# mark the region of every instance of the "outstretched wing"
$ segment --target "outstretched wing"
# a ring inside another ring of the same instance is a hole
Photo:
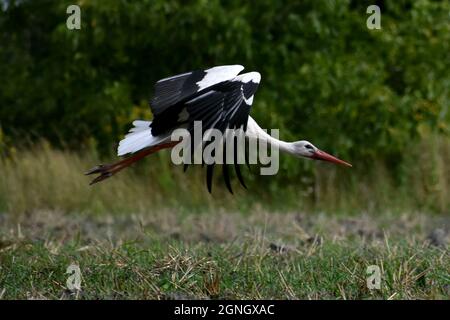
[[[154,115],[158,115],[159,114],[168,108],[183,100],[192,96],[201,91],[218,83],[232,79],[238,75],[244,68],[242,65],[226,65],[224,66],[219,66],[204,70],[198,70],[185,73],[162,79],[157,82],[154,87],[154,94],[150,102],[151,109]]]
[[[212,68],[205,71],[206,75],[199,80],[199,71],[189,73],[161,80],[166,81],[180,82],[176,84],[172,83],[166,85],[164,90],[157,84],[157,95],[152,99],[153,103],[154,117],[151,127],[153,136],[165,133],[178,127],[183,126],[193,133],[195,121],[201,121],[203,134],[207,129],[217,129],[224,133],[226,129],[246,129],[248,118],[254,95],[258,87],[261,77],[258,72],[252,72],[228,78],[233,74],[244,68],[240,66],[225,66]],[[211,193],[213,169],[214,165],[207,165],[207,187]],[[223,173],[225,182],[230,192],[232,192],[228,173],[227,164],[223,164]],[[238,165],[235,160],[234,164],[239,182],[245,187]],[[171,90],[167,89],[170,85]]]
[[[260,81],[260,74],[256,72],[252,72],[238,76],[231,80],[223,82],[211,87],[203,93],[189,100],[185,103],[187,113],[189,114],[189,129],[192,129],[194,121],[201,121],[203,133],[209,129],[217,129],[223,132],[227,129],[241,129],[246,130],[248,118],[253,100],[254,95]],[[237,154],[236,145],[234,145],[234,167],[238,178],[241,184],[245,187],[244,183],[237,160]],[[211,193],[213,170],[214,165],[212,164],[207,166],[207,173],[206,180],[208,189]],[[226,185],[230,192],[232,192],[229,176],[228,165],[223,163],[223,174]],[[224,153],[224,159],[226,156],[226,146],[224,141],[223,149]]]

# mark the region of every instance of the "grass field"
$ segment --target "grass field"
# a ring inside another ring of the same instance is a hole
[[[324,214],[311,216],[298,213],[270,213],[256,212],[244,216],[239,213],[220,213],[189,215],[167,211],[151,216],[135,215],[120,217],[105,216],[95,217],[66,215],[59,212],[42,211],[33,213],[17,222],[2,221],[0,249],[0,293],[3,299],[185,299],[189,298],[208,299],[212,298],[251,299],[273,298],[278,299],[448,299],[450,292],[450,259],[443,226],[449,223],[448,218],[436,217],[432,218],[419,214],[401,215],[394,221],[389,217],[333,217]],[[79,265],[81,273],[81,291],[66,290],[67,269],[70,264]],[[381,289],[368,290],[366,269],[370,265],[379,266],[381,271]]]
[[[438,158],[433,169],[438,179],[424,177],[418,169],[416,182],[408,186],[419,195],[428,190],[427,196],[422,199],[415,195],[405,202],[405,189],[396,192],[385,180],[382,186],[388,189],[376,188],[383,175],[372,179],[360,177],[364,183],[346,186],[356,194],[335,191],[340,173],[331,167],[320,166],[319,179],[323,207],[315,206],[300,194],[285,195],[279,200],[249,191],[230,196],[219,186],[213,198],[205,191],[202,175],[191,172],[188,180],[181,171],[164,170],[165,154],[151,159],[157,168],[147,170],[142,165],[94,188],[87,186],[88,180],[80,173],[99,161],[94,154],[79,154],[54,150],[46,146],[0,160],[0,299],[140,299],[233,298],[263,299],[446,299],[450,297],[450,269],[449,244],[450,216],[447,208],[449,187],[445,157]],[[69,276],[66,272],[70,264],[79,266],[81,274],[81,290],[68,290],[66,282]],[[368,289],[367,284],[367,266],[379,266],[381,273],[380,289]],[[349,211],[344,210],[359,201],[360,205]],[[340,197],[347,200],[345,205],[337,205]],[[366,203],[372,193],[373,203]],[[339,209],[333,211],[325,210],[334,206]],[[380,205],[384,198],[389,205]]]

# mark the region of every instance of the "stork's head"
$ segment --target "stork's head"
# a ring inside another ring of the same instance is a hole
[[[351,167],[352,165],[329,154],[321,150],[316,147],[310,142],[305,140],[301,140],[293,143],[294,150],[296,155],[316,160],[319,160],[331,162],[337,164],[345,165]]]

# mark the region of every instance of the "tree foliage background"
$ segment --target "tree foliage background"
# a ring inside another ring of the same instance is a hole
[[[450,100],[450,44],[449,1],[415,0],[381,1],[333,0],[276,1],[162,0],[94,0],[60,1],[2,0],[0,14],[0,140],[5,145],[31,139],[45,138],[55,145],[77,149],[87,145],[94,145],[102,152],[110,151],[128,129],[132,120],[138,118],[151,118],[148,103],[154,82],[161,78],[190,70],[225,64],[243,64],[247,71],[258,70],[262,75],[262,81],[251,114],[264,128],[280,128],[281,138],[288,140],[308,139],[324,149],[351,160],[366,161],[376,158],[399,161],[404,150],[430,133],[448,134],[450,130],[449,104]],[[68,30],[66,26],[66,7],[77,3],[81,8],[81,30]],[[369,30],[366,26],[366,7],[375,3],[381,7],[381,30]],[[282,164],[294,177],[303,169],[295,159],[287,159]]]

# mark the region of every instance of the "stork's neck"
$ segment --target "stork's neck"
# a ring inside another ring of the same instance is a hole
[[[259,126],[254,119],[249,116],[248,120],[247,127],[246,135],[251,139],[256,139],[265,141],[270,144],[278,146],[279,150],[287,153],[295,155],[295,151],[294,146],[292,142],[286,142],[273,137],[270,135]]]

